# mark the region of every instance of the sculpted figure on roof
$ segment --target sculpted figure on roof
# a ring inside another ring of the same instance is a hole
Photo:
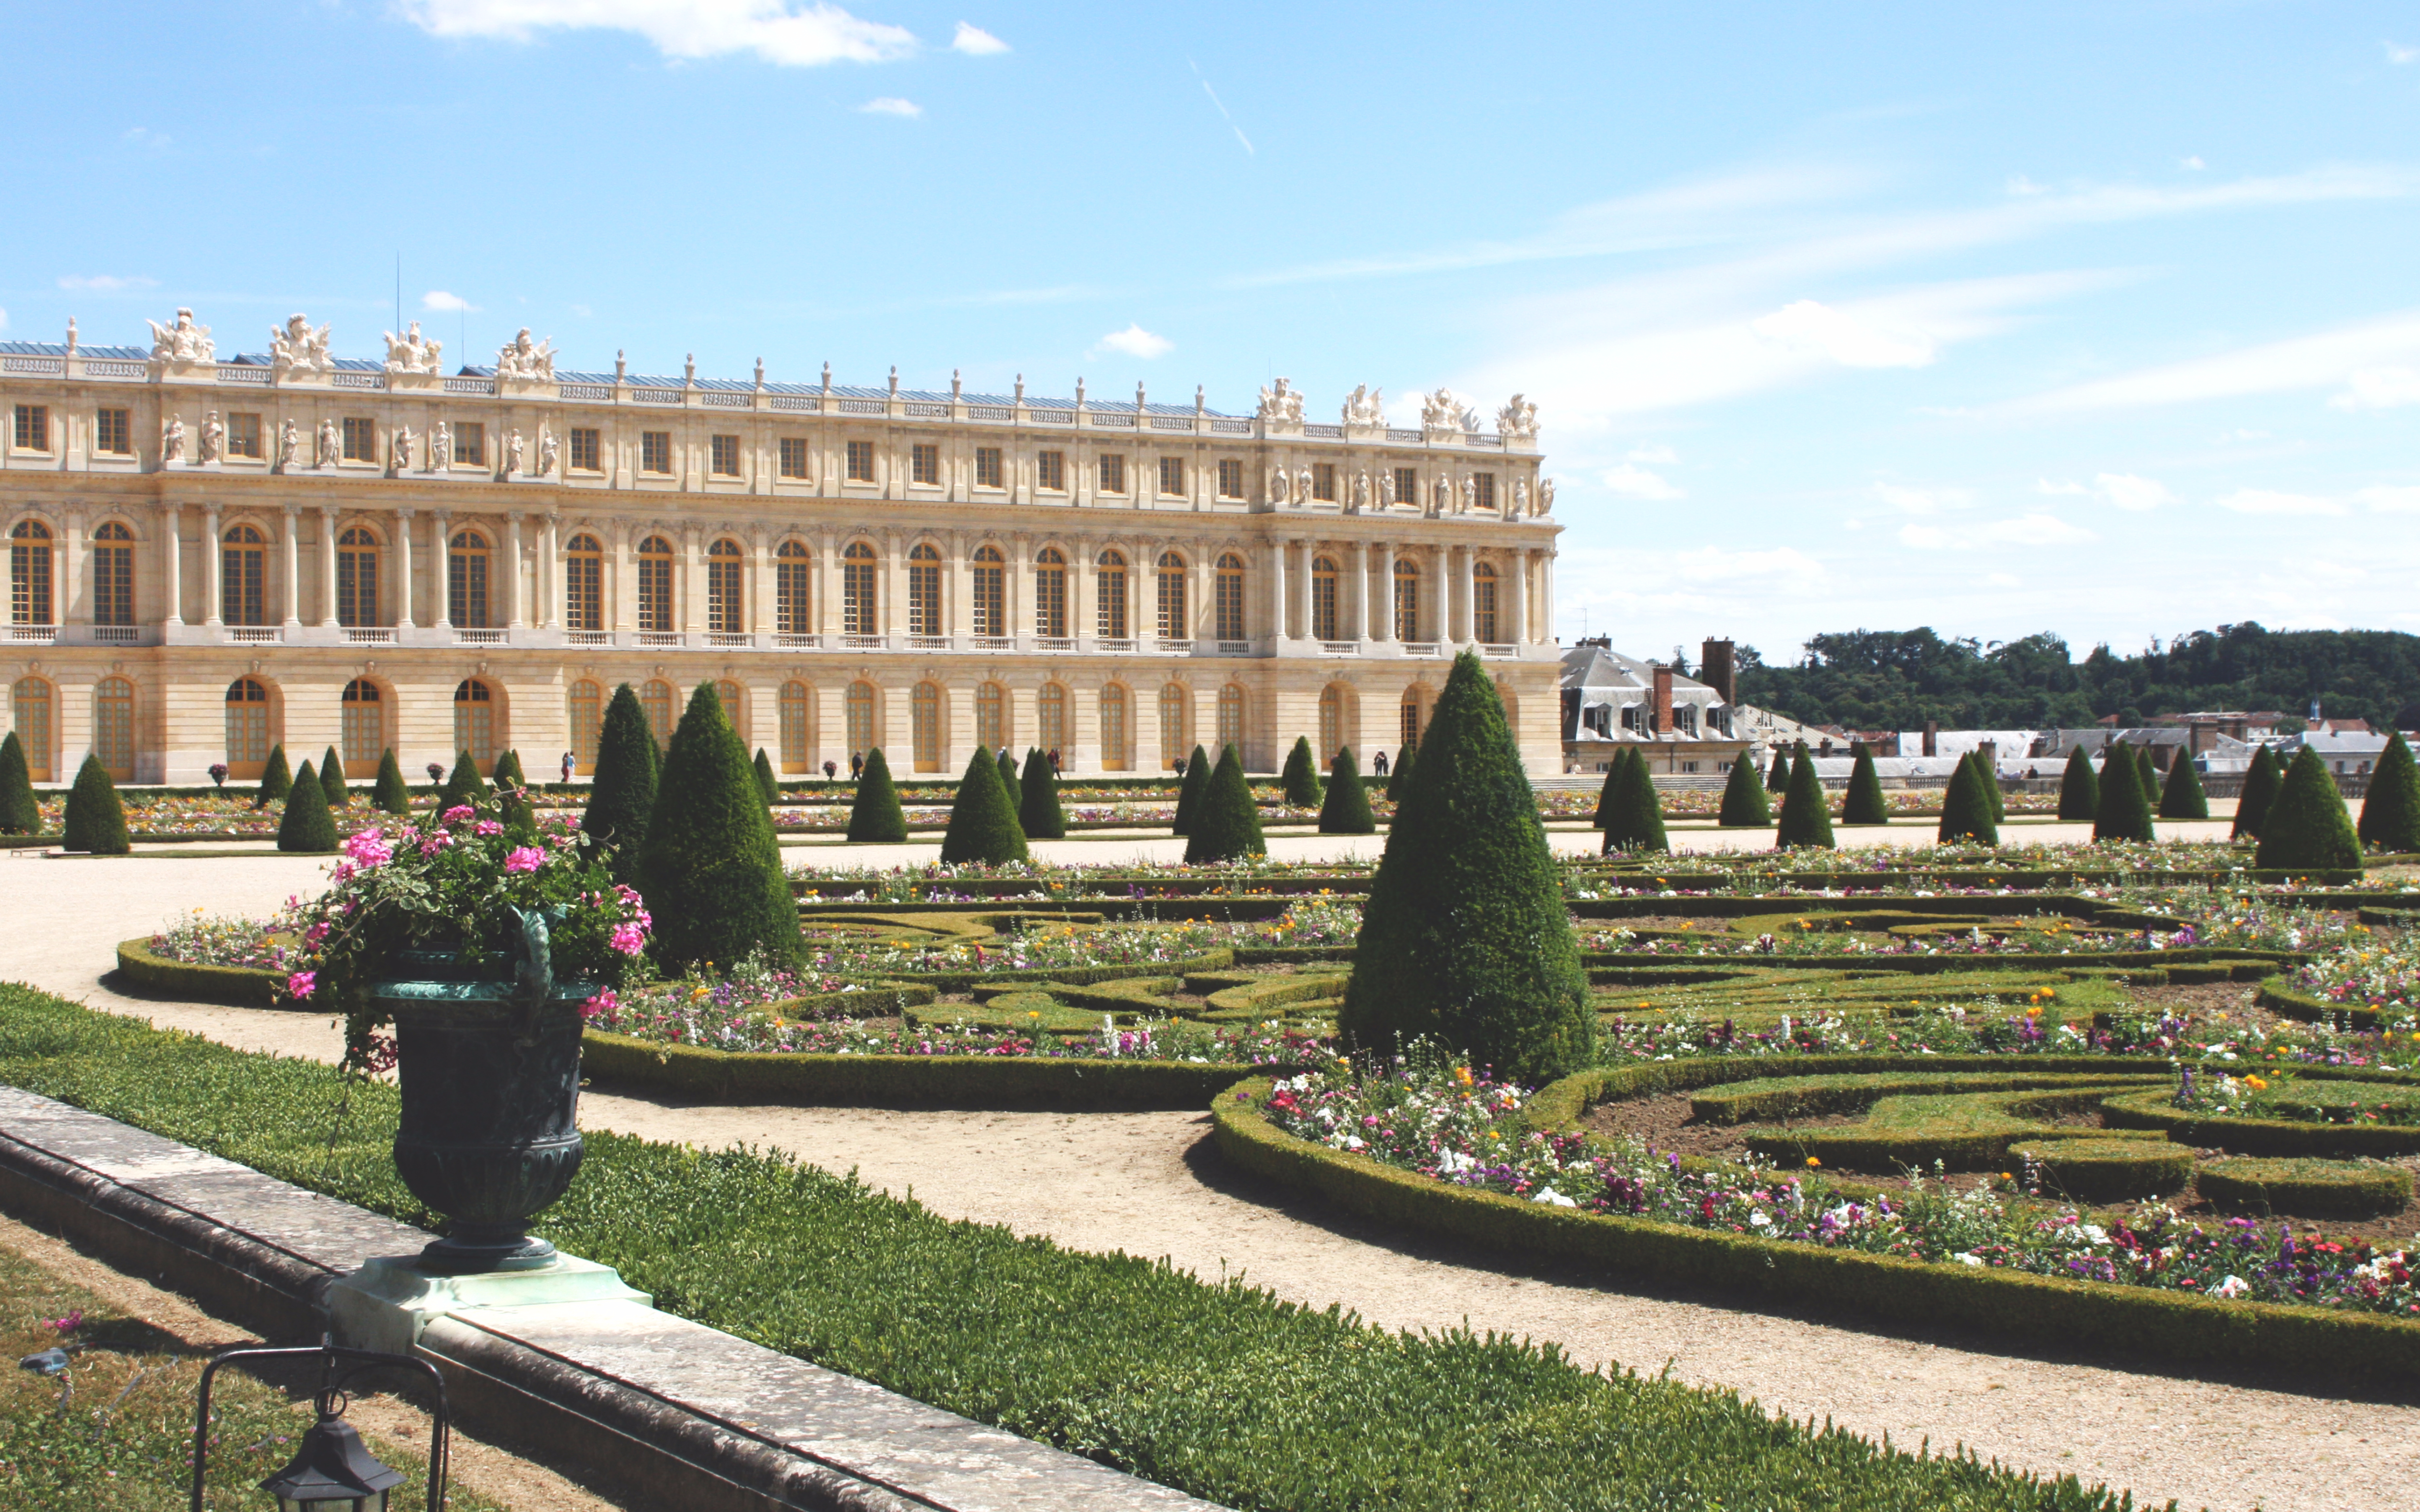
[[[1383,406],[1383,389],[1372,389],[1365,385],[1357,385],[1342,405],[1342,424],[1349,426],[1377,427],[1385,424]]]
[[[1303,394],[1292,389],[1288,378],[1280,377],[1274,380],[1274,387],[1264,387],[1260,392],[1257,416],[1264,422],[1296,424],[1303,424]]]
[[[305,316],[298,313],[289,316],[282,328],[271,328],[271,345],[272,370],[280,376],[292,372],[313,375],[324,374],[333,368],[333,360],[330,354],[331,324],[323,323],[315,332]]]
[[[163,426],[161,456],[163,464],[182,460],[185,443],[185,428],[179,415],[172,414]]]
[[[180,307],[177,311],[173,324],[164,326],[158,322],[147,320],[154,334],[153,362],[203,363],[214,360],[214,346],[209,327],[195,324],[191,308]]]
[[[1537,433],[1537,408],[1534,403],[1526,401],[1523,394],[1516,393],[1497,413],[1498,429],[1506,439],[1534,439]]]
[[[1450,389],[1440,388],[1433,393],[1422,395],[1422,428],[1428,430],[1477,430],[1479,423],[1476,412],[1467,408]]]
[[[553,364],[555,353],[551,338],[543,342],[533,342],[530,329],[520,328],[515,339],[498,351],[495,375],[500,378],[528,381],[552,381],[555,378]]]
[[[400,337],[392,332],[383,332],[387,349],[385,367],[391,373],[431,374],[439,372],[442,342],[423,336],[419,321],[410,322],[407,332]]]
[[[207,463],[222,461],[225,441],[225,427],[216,409],[207,410],[200,433],[200,460]]]

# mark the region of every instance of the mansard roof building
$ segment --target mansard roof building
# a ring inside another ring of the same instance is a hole
[[[138,347],[0,342],[0,527],[9,549],[5,713],[39,780],[61,781],[92,751],[121,781],[198,783],[216,762],[244,779],[281,743],[297,760],[334,746],[353,777],[394,747],[406,769],[517,748],[532,775],[551,775],[564,750],[585,771],[613,687],[631,683],[664,737],[690,687],[715,681],[745,741],[800,776],[879,745],[900,773],[955,773],[974,747],[1056,749],[1068,775],[1157,774],[1194,747],[1234,742],[1251,769],[1273,770],[1297,735],[1366,757],[1417,732],[1458,649],[1488,660],[1532,772],[1555,771],[1561,747],[1553,631],[1553,483],[1540,474],[1535,409],[1515,394],[1490,427],[1450,392],[1424,396],[1419,427],[1389,426],[1377,395],[1356,390],[1336,424],[1313,424],[1283,378],[1246,415],[1188,404],[1033,395],[875,387],[744,379],[566,370],[524,330],[487,365],[445,366],[416,327],[388,337],[382,361],[334,357],[330,329],[292,316],[260,354],[219,358],[210,332],[182,309]]]

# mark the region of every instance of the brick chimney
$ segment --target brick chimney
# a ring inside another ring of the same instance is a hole
[[[1936,720],[1927,719],[1922,730],[1922,744],[1921,754],[1926,757],[1933,757],[1939,754],[1937,747],[1938,724]]]
[[[1987,740],[1978,743],[1978,749],[1988,771],[1995,775],[1997,768],[1997,748],[1996,741]]]
[[[1699,679],[1714,689],[1723,702],[1729,704],[1736,702],[1736,664],[1733,641],[1727,640],[1707,640],[1702,642]]]
[[[1673,671],[1668,665],[1652,664],[1652,678],[1650,711],[1651,732],[1659,734],[1672,731],[1674,727],[1672,708]]]

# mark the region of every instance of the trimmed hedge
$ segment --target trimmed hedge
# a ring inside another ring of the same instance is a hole
[[[19,735],[13,729],[0,739],[0,835],[34,835],[40,831],[40,818],[38,802],[31,786],[28,764]]]
[[[2261,981],[2255,1002],[2277,1013],[2309,1023],[2324,1023],[2340,1028],[2356,1029],[2377,1028],[2380,1015],[2368,1007],[2341,1004],[2304,992],[2294,985],[2292,978],[2283,974],[2267,977]]]
[[[2162,792],[2158,811],[2160,818],[2184,820],[2206,820],[2210,818],[2208,803],[2195,765],[2189,753],[2180,751],[2174,760]]]
[[[109,775],[95,754],[86,754],[64,806],[62,849],[99,856],[130,854],[131,844],[121,802]]]
[[[2420,771],[2399,732],[2392,733],[2374,767],[2355,830],[2362,844],[2389,854],[2420,851]]]
[[[656,801],[661,756],[636,690],[626,682],[618,686],[602,717],[592,781],[582,824],[582,831],[595,842],[611,847],[610,864],[616,882],[633,886],[639,881],[639,857]]]
[[[2166,1089],[2114,1097],[2103,1103],[2104,1117],[2111,1127],[2159,1130],[2179,1145],[2219,1149],[2242,1155],[2286,1157],[2390,1157],[2420,1153],[2420,1127],[2233,1118],[2176,1109]],[[2372,1072],[2361,1079],[2377,1080],[2381,1073]]]
[[[1280,777],[1280,782],[1285,803],[1291,807],[1318,809],[1325,796],[1314,756],[1306,736],[1298,735],[1286,759]]]
[[[2230,833],[2230,839],[2257,839],[2282,784],[2284,772],[2271,747],[2263,745],[2257,748],[2241,792]]]
[[[2007,1152],[2012,1160],[2026,1162],[2041,1191],[2088,1204],[2118,1203],[2170,1195],[2182,1189],[2194,1176],[2194,1149],[2157,1139],[2098,1137],[2041,1138],[2011,1144]]]
[[[2096,818],[2099,800],[2098,780],[2088,758],[2079,750],[2070,754],[2060,783],[2057,817],[2062,821],[2092,821]]]
[[[306,1011],[322,1011],[321,1008],[280,996],[286,974],[264,968],[235,967],[180,962],[152,952],[147,935],[120,942],[116,948],[117,973],[130,983],[181,998],[247,1007],[285,1008]]]
[[[1773,823],[1767,788],[1744,750],[1734,761],[1723,793],[1717,823],[1719,827],[1767,827]]]
[[[2362,847],[2333,776],[2312,747],[2304,746],[2288,764],[2276,797],[2264,817],[2255,864],[2261,868],[2356,868],[2363,865]]]
[[[1349,747],[1342,747],[1335,757],[1326,784],[1317,832],[1332,834],[1374,834],[1376,825],[1354,755]]]
[[[2141,765],[2131,748],[2114,743],[2108,747],[2099,777],[2099,791],[2093,835],[2095,841],[2151,841],[2154,837],[2150,803],[2141,781]]]
[[[1604,832],[1602,853],[1667,853],[1670,849],[1658,795],[1643,753],[1625,748],[1617,758],[1607,779],[1612,790],[1609,798],[1601,799],[1597,824]]]
[[[1187,836],[1192,816],[1198,810],[1202,793],[1206,790],[1210,774],[1210,763],[1204,748],[1197,743],[1187,761],[1186,769],[1180,783],[1171,822],[1171,834]],[[1030,751],[1028,760],[1030,767],[1033,757]]]
[[[2274,1214],[2354,1221],[2397,1212],[2412,1202],[2413,1173],[2404,1167],[2319,1159],[2236,1158],[2211,1163],[2199,1168],[2195,1181],[2200,1196],[2223,1211],[2263,1216]]]
[[[323,854],[335,852],[338,841],[332,814],[313,764],[307,759],[295,776],[287,799],[276,841],[277,850],[287,853]]]
[[[1844,799],[1841,822],[1847,825],[1886,825],[1889,820],[1887,801],[1881,786],[1873,755],[1866,741],[1853,742],[1854,766]]]
[[[282,801],[290,791],[292,777],[288,762],[281,743],[272,748],[256,788],[255,809],[265,809],[271,801]]]
[[[1060,779],[1047,753],[1031,747],[1019,775],[1019,826],[1027,840],[1056,840],[1065,838],[1067,824],[1058,793]]]
[[[1799,847],[1834,848],[1836,844],[1824,794],[1803,740],[1798,745],[1776,829],[1776,849],[1784,851]]]

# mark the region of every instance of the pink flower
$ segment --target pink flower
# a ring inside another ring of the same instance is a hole
[[[442,822],[448,825],[457,825],[469,820],[473,816],[474,810],[470,805],[458,805],[445,810],[441,817]]]
[[[312,995],[316,986],[316,973],[311,971],[301,971],[289,976],[287,985],[290,995],[297,998],[306,998]]]
[[[340,886],[348,882],[354,876],[356,870],[351,862],[344,861],[336,864],[331,871],[331,881],[333,885]]]
[[[610,989],[604,989],[582,1004],[581,1012],[583,1019],[592,1019],[602,1014],[617,1011],[619,1006],[616,995]]]
[[[611,949],[627,956],[636,956],[643,950],[645,941],[645,930],[641,924],[626,922],[615,926],[609,942]]]
[[[418,848],[421,855],[425,857],[432,856],[442,850],[451,847],[453,837],[449,834],[441,831],[432,833],[424,840]]]
[[[363,868],[371,868],[383,864],[393,857],[393,847],[388,836],[381,829],[368,828],[355,832],[344,843],[344,851],[352,862]]]
[[[330,926],[325,920],[312,924],[305,932],[305,943],[315,949],[322,943],[330,931]]]
[[[504,826],[500,822],[492,820],[480,820],[473,826],[474,835],[485,837],[502,834]]]
[[[512,850],[504,859],[503,869],[505,872],[534,872],[543,865],[546,859],[546,853],[537,847],[520,846]]]

